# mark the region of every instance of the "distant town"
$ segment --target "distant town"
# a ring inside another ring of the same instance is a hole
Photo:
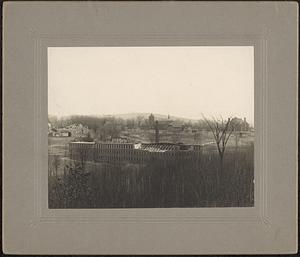
[[[151,113],[148,117],[145,115],[130,115],[131,119],[118,118],[111,116],[101,118],[84,116],[72,116],[59,120],[54,117],[49,117],[48,130],[50,153],[58,153],[60,149],[65,148],[72,159],[75,156],[71,150],[77,149],[82,146],[81,141],[85,147],[87,142],[90,142],[90,147],[100,149],[107,149],[111,145],[110,149],[123,149],[128,152],[132,149],[137,149],[149,152],[171,152],[176,149],[179,150],[196,150],[207,151],[215,148],[215,144],[213,136],[207,123],[202,120],[197,121],[183,120],[172,118],[168,114],[165,118],[162,114],[157,118]],[[245,144],[252,140],[254,130],[245,119],[235,117],[231,119],[230,125],[234,127],[234,136],[229,145],[235,144],[235,146]],[[114,152],[102,150],[96,158],[91,152],[88,159],[98,160],[105,159],[104,156],[109,154],[110,158],[105,158],[112,160],[121,160],[118,156],[119,151]],[[51,144],[51,138],[57,138],[54,145]],[[62,145],[58,143],[60,138],[64,138],[67,140],[61,140]],[[69,148],[66,149],[65,142],[69,142]],[[122,146],[122,144],[128,145],[128,148]],[[99,147],[98,145],[104,145]]]
[[[201,137],[201,133],[209,132],[209,128],[203,120],[194,121],[190,120],[184,120],[176,118],[171,118],[169,114],[165,119],[161,114],[158,119],[152,113],[148,116],[136,114],[136,116],[130,115],[131,118],[123,118],[111,116],[104,117],[82,116],[71,116],[58,119],[54,116],[49,116],[48,127],[48,137],[70,137],[77,141],[91,139],[96,142],[135,143],[147,142],[152,143],[159,141],[174,143],[203,143],[200,141],[206,139]],[[235,132],[240,132],[246,134],[254,133],[254,128],[250,126],[246,119],[246,118],[233,117],[231,123],[234,128]]]

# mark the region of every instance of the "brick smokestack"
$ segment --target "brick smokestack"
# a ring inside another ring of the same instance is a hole
[[[158,122],[156,119],[155,126],[155,143],[159,143],[159,133]]]

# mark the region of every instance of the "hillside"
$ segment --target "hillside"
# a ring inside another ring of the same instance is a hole
[[[136,112],[138,113],[128,113],[120,114],[108,115],[104,115],[105,118],[105,116],[112,117],[126,119],[135,119],[138,117],[143,117],[144,119],[148,119],[148,118],[151,113],[140,113]],[[172,120],[177,120],[185,122],[196,122],[199,120],[190,119],[182,117],[179,117],[171,115],[169,117]],[[153,113],[155,119],[160,120],[164,120],[168,119],[168,116],[168,115]]]

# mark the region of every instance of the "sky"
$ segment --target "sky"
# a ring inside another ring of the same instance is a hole
[[[69,115],[107,115],[133,113],[155,113],[194,119],[200,119],[204,116],[209,117],[213,116],[226,118],[236,116],[241,118],[245,117],[252,125],[254,121],[254,46],[217,46],[167,47],[48,47],[48,113],[59,117]]]

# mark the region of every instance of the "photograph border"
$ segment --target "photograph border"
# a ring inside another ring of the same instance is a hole
[[[32,32],[35,48],[34,62],[35,70],[34,76],[35,100],[35,130],[34,134],[35,150],[35,222],[70,222],[76,222],[80,221],[91,222],[187,222],[195,221],[216,222],[260,222],[267,225],[269,221],[267,215],[267,178],[268,170],[266,157],[268,152],[267,145],[267,110],[268,106],[267,95],[267,84],[265,71],[267,70],[266,54],[267,40],[261,35],[196,35],[175,34],[153,35],[149,34],[139,35],[110,34],[102,35],[51,35],[39,34]],[[155,208],[113,208],[107,216],[107,210],[93,208],[88,212],[77,209],[72,209],[72,213],[59,209],[48,209],[46,204],[48,199],[47,184],[47,174],[45,170],[47,150],[47,144],[45,147],[45,139],[48,131],[46,118],[48,113],[44,106],[47,101],[47,47],[61,47],[74,47],[79,46],[83,47],[108,46],[128,47],[139,46],[179,46],[254,46],[254,68],[255,106],[262,110],[260,119],[255,118],[255,141],[254,145],[255,153],[255,181],[259,182],[255,186],[255,192],[254,207],[235,207],[183,208],[159,208],[164,214],[149,215],[149,209]],[[184,210],[190,212],[188,216],[184,215]]]
[[[118,2],[19,2],[5,2],[3,17],[3,204],[2,218],[3,222],[2,243],[5,254],[269,254],[296,253],[298,248],[297,209],[297,172],[298,136],[297,132],[298,72],[298,3],[285,1],[273,2]],[[227,45],[232,41],[239,45],[254,44],[255,72],[255,208],[172,208],[138,209],[48,209],[47,158],[47,100],[47,46],[123,46],[212,45],[212,41]]]

